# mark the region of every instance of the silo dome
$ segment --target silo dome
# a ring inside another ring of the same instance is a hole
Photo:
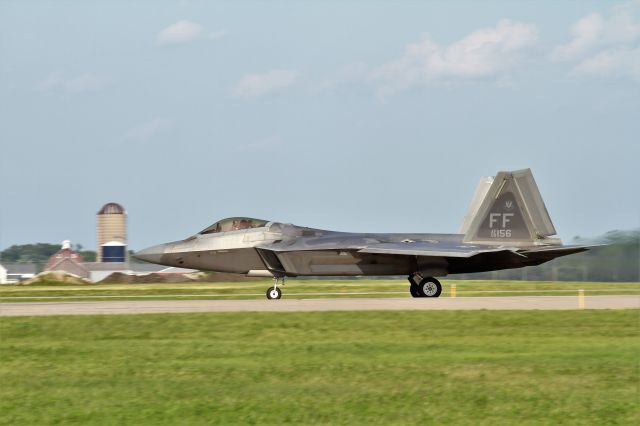
[[[109,202],[102,207],[98,213],[99,215],[106,214],[125,214],[125,211],[122,205],[119,204],[114,202]]]

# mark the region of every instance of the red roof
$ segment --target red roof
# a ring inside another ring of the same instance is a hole
[[[78,263],[83,263],[83,260],[81,256],[72,250],[68,248],[63,248],[56,253],[50,257],[45,268],[47,270],[54,268],[57,264],[66,259],[70,259]]]

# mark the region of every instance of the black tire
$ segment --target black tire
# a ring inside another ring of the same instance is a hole
[[[410,292],[411,296],[415,298],[420,297],[424,297],[420,292],[419,287],[416,285],[412,284],[411,286],[410,284]]]
[[[271,300],[276,299],[280,299],[282,295],[281,289],[277,288],[271,287],[267,289],[266,294],[267,299]]]
[[[422,280],[419,285],[418,290],[422,297],[439,297],[442,291],[442,287],[439,281],[432,277],[427,277]]]

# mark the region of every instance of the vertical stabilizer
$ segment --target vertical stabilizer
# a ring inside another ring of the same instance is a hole
[[[481,178],[477,186],[473,197],[463,221],[461,225],[459,230],[459,234],[466,234],[486,195],[494,180],[494,176],[486,176]]]
[[[507,245],[557,244],[558,240],[546,238],[556,233],[530,169],[509,172],[499,172],[495,177],[486,191],[478,208],[472,213],[474,207],[475,197],[468,214],[474,214],[465,230],[464,242],[488,244]],[[474,197],[478,196],[479,187]],[[468,218],[465,218],[464,228]]]

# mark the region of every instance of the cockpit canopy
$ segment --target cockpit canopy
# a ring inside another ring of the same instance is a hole
[[[254,228],[262,227],[266,225],[269,221],[251,218],[241,217],[234,217],[221,220],[208,227],[199,233],[200,235],[208,234]]]

